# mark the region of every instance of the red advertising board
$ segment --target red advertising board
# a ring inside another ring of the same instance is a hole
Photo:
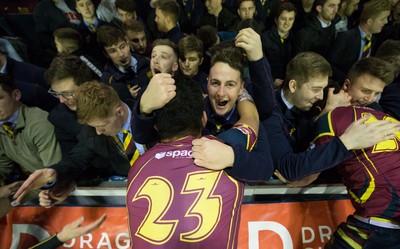
[[[243,204],[242,209],[238,248],[243,249],[273,248],[278,249],[297,249],[302,248],[313,249],[322,248],[338,224],[354,211],[349,200],[333,200],[329,201],[295,202],[264,204]],[[106,212],[107,219],[100,228],[90,234],[76,238],[64,244],[63,248],[130,248],[130,243],[127,222],[126,208],[122,207],[65,207],[61,206],[48,209],[37,207],[21,207],[15,208],[5,217],[0,220],[0,248],[27,248],[54,233],[61,230],[64,225],[82,216],[89,222],[93,221]]]

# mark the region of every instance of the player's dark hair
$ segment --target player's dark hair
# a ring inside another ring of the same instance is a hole
[[[202,114],[204,110],[204,105],[203,96],[199,87],[195,81],[183,76],[175,76],[176,95],[170,102],[160,109],[156,118],[155,126],[157,127],[159,136],[161,140],[171,140],[180,138],[191,135],[196,137],[199,136],[202,126]]]

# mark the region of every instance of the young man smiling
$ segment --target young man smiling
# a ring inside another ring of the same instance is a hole
[[[253,30],[249,28],[240,31],[236,39],[236,48],[227,48],[214,55],[212,62],[212,67],[209,73],[207,88],[209,97],[205,99],[205,108],[207,116],[207,122],[202,134],[219,135],[224,141],[233,144],[234,152],[230,151],[236,163],[250,167],[228,169],[229,173],[241,179],[256,178],[265,180],[271,177],[273,168],[269,151],[269,145],[266,139],[266,134],[264,129],[260,127],[258,143],[252,156],[246,154],[246,148],[237,143],[241,139],[231,135],[226,135],[225,131],[232,132],[234,125],[245,124],[258,131],[258,115],[257,110],[241,97],[242,101],[239,101],[239,94],[243,92],[244,87],[243,72],[243,52],[238,47],[245,49],[248,60],[253,88],[255,102],[261,114],[260,119],[268,115],[272,110],[275,104],[274,92],[270,75],[268,61],[263,57],[260,36]],[[160,140],[153,128],[157,109],[161,108],[175,96],[175,86],[173,81],[164,80],[153,85],[151,82],[134,110],[135,137],[136,141],[143,143]],[[252,159],[263,163],[262,167],[255,168]],[[204,140],[195,140],[200,147]],[[256,116],[257,122],[251,119]]]
[[[333,167],[352,156],[351,150],[367,148],[386,139],[381,134],[390,134],[399,130],[399,125],[388,121],[380,121],[373,123],[364,123],[368,118],[363,118],[354,123],[342,134],[334,137],[327,143],[322,146],[310,146],[313,138],[315,113],[309,111],[316,102],[323,99],[323,89],[328,85],[328,78],[332,71],[328,62],[321,56],[315,53],[301,53],[294,57],[288,65],[286,78],[282,89],[278,91],[276,97],[278,103],[273,113],[263,123],[267,131],[270,147],[270,151],[275,168],[287,179],[291,181],[300,179],[305,180],[294,183],[300,186],[316,179],[315,172],[319,172]],[[248,179],[260,179],[265,175],[259,174],[265,166],[263,162],[257,160],[250,164],[243,165],[236,162],[239,158],[233,156],[232,149],[227,146],[215,141],[203,141],[196,144],[198,153],[194,155],[196,164],[208,168],[217,170],[229,167],[236,172],[247,172]],[[340,106],[347,106],[351,104],[349,94],[342,90],[334,96],[332,87],[328,92],[327,105],[320,115]],[[310,178],[302,179],[311,174]],[[196,161],[200,159],[200,164]],[[253,172],[250,167],[254,167]],[[382,81],[377,78],[378,82]]]
[[[368,57],[358,61],[351,67],[343,84],[342,89],[350,95],[351,99],[351,104],[354,106],[364,106],[372,108],[376,110],[382,110],[378,103],[375,102],[386,86],[393,81],[394,74],[388,63],[378,58],[372,57]]]
[[[245,49],[249,62],[250,73],[252,82],[252,89],[254,101],[260,114],[260,119],[265,118],[271,111],[275,104],[274,91],[272,85],[272,81],[269,70],[269,63],[263,56],[260,36],[253,30],[249,28],[240,31],[236,40],[236,47],[222,50],[213,57],[212,64],[209,74],[207,87],[208,91],[208,97],[206,100],[206,110],[208,118],[208,123],[206,127],[211,134],[218,134],[232,127],[239,118],[236,106],[237,101],[244,88],[244,81],[243,77],[244,61],[242,51],[239,47]],[[154,106],[154,102],[160,101],[159,94],[150,94],[151,88],[143,96],[138,107],[138,114],[135,118],[142,116],[153,115],[153,111],[160,107],[160,102]],[[152,125],[146,125],[147,129],[137,128],[138,134],[147,133],[149,127],[152,128]],[[161,68],[159,64],[153,62],[153,55],[151,65],[153,71]],[[158,46],[153,46],[153,54],[156,50]],[[166,88],[173,88],[170,85]],[[134,122],[135,125],[141,122]],[[154,97],[159,98],[154,101]],[[160,71],[164,73],[169,71]]]

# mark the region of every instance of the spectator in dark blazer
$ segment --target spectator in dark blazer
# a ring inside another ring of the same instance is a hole
[[[79,57],[91,70],[94,78],[98,78],[99,79],[102,75],[103,69],[105,64],[105,60],[106,60],[100,49],[97,51],[98,57],[102,56],[104,60],[99,60],[90,55],[82,49],[82,40],[79,32],[71,28],[58,28],[54,33],[54,39],[56,46],[58,54],[73,54]]]
[[[102,51],[98,45],[96,38],[96,32],[99,27],[108,23],[97,18],[95,5],[92,0],[75,0],[75,7],[81,18],[81,22],[78,27],[78,31],[82,38],[82,49],[92,57],[104,64],[106,60],[104,56],[98,51]]]
[[[129,41],[124,34],[122,30],[112,26],[104,25],[99,28],[97,32],[97,40],[103,52],[109,60],[105,66],[101,79],[101,83],[109,84],[116,90],[120,97],[124,102],[131,103],[137,98],[147,85],[152,75],[149,66],[149,62],[146,58],[136,54],[132,54],[130,50],[130,45]]]
[[[296,20],[293,26],[293,30],[296,34],[299,29],[300,29],[304,27],[309,15],[313,14],[313,7],[315,0],[290,0],[290,2],[294,4],[297,10],[296,19]]]
[[[236,27],[237,28],[239,22],[244,20],[247,19],[253,19],[258,24],[259,28],[261,31],[265,30],[265,22],[255,19],[256,13],[258,13],[256,7],[255,0],[239,0],[239,5],[237,9],[237,12],[240,18],[240,20],[237,20]]]
[[[74,8],[74,0],[41,0],[36,6],[33,13],[34,20],[35,26],[35,31],[38,33],[41,44],[44,48],[50,49],[54,50],[54,56],[55,54],[55,45],[53,41],[52,33],[58,28],[63,27],[71,27],[76,28],[80,24],[80,20],[78,14]]]
[[[178,4],[177,4],[175,0],[169,0],[167,1],[160,1],[156,3],[156,8],[155,13],[156,15],[155,20],[157,27],[158,31],[163,32],[161,33],[165,34],[157,38],[165,38],[170,40],[177,44],[178,44],[180,39],[185,35],[182,33],[178,24],[178,20],[180,12],[180,8]]]
[[[340,0],[315,0],[315,11],[317,12],[309,16],[306,22],[304,27],[300,29],[296,35],[296,49],[297,53],[302,52],[310,51],[315,52],[325,57],[327,53],[334,40],[335,36],[335,25],[339,18],[336,14],[339,6]]]
[[[256,8],[256,12],[254,18],[258,23],[263,24],[265,29],[271,29],[274,24],[274,18],[276,15],[278,8],[282,1],[280,0],[256,0],[254,1]]]
[[[349,30],[349,25],[348,18],[353,14],[355,10],[357,10],[360,0],[341,0],[337,14],[340,16],[341,20],[335,25],[336,31],[337,33]]]
[[[378,44],[382,44],[385,40],[389,39],[400,40],[400,0],[392,9],[391,14],[388,19],[388,23],[383,27],[382,31],[378,34],[377,35],[378,40]]]
[[[205,5],[203,0],[177,0],[178,4],[179,4],[181,9],[181,13],[179,23],[180,27],[182,31],[183,32],[188,34],[195,33],[196,30],[201,27],[202,18],[205,12],[206,12]]]
[[[359,26],[348,31],[339,33],[334,43],[329,51],[328,58],[331,64],[333,71],[333,79],[340,81],[342,81],[353,64],[358,60],[364,57],[367,57],[375,53],[376,41],[373,34],[379,33],[387,22],[387,17],[389,16],[391,7],[390,0],[372,0],[365,4],[361,16]],[[367,48],[369,42],[367,41],[368,37],[371,41],[370,44],[370,48]]]
[[[146,34],[145,29],[145,28],[142,23],[136,20],[130,20],[123,23],[123,30],[125,34],[130,41],[132,51],[135,53],[139,54],[146,57],[146,58],[150,58],[151,48],[151,47],[149,39]]]
[[[275,24],[272,29],[268,30],[261,35],[263,47],[263,51],[265,55],[270,63],[271,67],[271,72],[273,76],[274,80],[274,87],[276,88],[281,86],[285,77],[286,67],[289,62],[294,55],[294,40],[295,38],[292,30],[293,24],[295,21],[296,14],[296,10],[295,6],[291,3],[282,3],[279,8],[277,15],[275,19]]]
[[[195,36],[191,35],[181,39],[178,46],[179,50],[179,68],[182,74],[192,79],[198,83],[201,88],[203,93],[207,93],[207,82],[208,82],[206,73],[200,70],[200,65],[202,64],[203,60],[204,49],[203,42]]]
[[[61,147],[63,158],[67,157],[71,150],[81,142],[85,140],[79,135],[83,129],[83,125],[77,122],[76,107],[76,103],[73,94],[78,90],[79,86],[85,82],[93,79],[89,67],[75,55],[63,55],[55,58],[46,72],[46,79],[51,88],[51,92],[59,104],[49,113],[48,120],[54,125],[55,135]],[[89,164],[92,169],[97,169],[85,172],[85,176],[83,178],[91,179],[92,184],[93,182],[99,176],[104,176],[108,173],[110,173],[111,166],[106,159],[99,155],[93,156],[92,160],[89,160]]]
[[[138,1],[130,0],[115,0],[115,6],[119,16],[119,19],[113,19],[110,23],[120,29],[122,29],[122,24],[130,20],[136,20],[140,22],[144,25],[146,34],[150,39],[152,37],[152,33],[149,31],[145,21],[137,14],[137,10],[136,9],[137,7],[136,2]],[[153,31],[151,28],[151,32]]]

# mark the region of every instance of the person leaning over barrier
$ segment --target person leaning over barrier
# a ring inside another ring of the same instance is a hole
[[[17,204],[28,190],[44,187],[49,190],[43,190],[40,200],[42,206],[48,207],[54,204],[54,200],[51,196],[52,191],[58,192],[57,196],[66,196],[62,189],[56,189],[64,184],[68,184],[80,177],[94,157],[99,155],[106,157],[118,175],[127,176],[130,167],[133,163],[144,151],[144,146],[135,142],[132,138],[132,133],[135,132],[132,126],[132,112],[127,104],[120,100],[117,93],[109,86],[96,81],[89,81],[79,86],[74,96],[78,121],[84,125],[79,135],[85,138],[76,146],[71,151],[62,161],[44,170],[37,170],[27,179],[15,195]],[[151,80],[157,80],[156,76]],[[65,193],[69,190],[65,188]]]

